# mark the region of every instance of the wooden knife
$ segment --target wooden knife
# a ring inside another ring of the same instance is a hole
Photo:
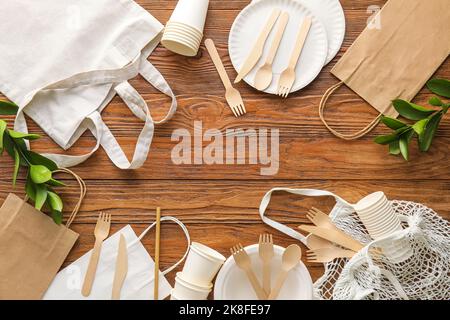
[[[341,246],[354,251],[357,252],[364,248],[364,245],[358,241],[354,239],[345,233],[344,232],[326,228],[307,225],[302,225],[297,228],[303,231],[308,232],[312,234],[337,244]]]
[[[238,75],[234,82],[235,83],[239,82],[252,70],[259,60],[262,55],[265,43],[271,31],[281,12],[281,9],[274,9],[270,17],[267,21],[257,40],[247,58],[240,70]]]
[[[113,284],[112,295],[112,300],[120,300],[120,293],[128,271],[128,263],[127,246],[125,238],[121,233],[119,242],[118,253],[116,263],[115,275]]]

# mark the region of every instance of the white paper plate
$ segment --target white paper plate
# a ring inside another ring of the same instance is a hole
[[[322,23],[326,29],[328,42],[328,53],[325,65],[328,64],[336,55],[339,51],[344,40],[346,28],[346,23],[343,9],[339,0],[296,0],[307,6]]]
[[[244,271],[237,267],[232,256],[227,259],[227,260],[220,271],[215,282],[214,293],[215,300],[257,300],[257,297],[252,288]],[[312,280],[309,273],[304,264],[301,261],[298,266],[289,272],[287,279],[278,296],[278,300],[309,300],[313,299],[313,287]],[[260,283],[262,283],[262,264],[258,252],[258,245],[256,244],[245,248],[251,259],[253,268]],[[275,255],[272,264],[272,285],[273,285],[281,267],[281,261],[284,248],[278,246],[274,246]]]
[[[325,65],[327,64],[334,58],[341,48],[345,36],[346,26],[345,15],[343,9],[339,0],[296,0],[308,7],[312,12],[322,23],[326,29],[328,42],[328,53]],[[254,4],[255,3],[261,0],[253,0]]]
[[[295,0],[260,0],[255,3],[250,4],[238,15],[231,28],[229,38],[229,52],[232,64],[238,72],[252,49],[256,39],[271,13],[274,8],[278,8],[289,13],[289,21],[273,65],[274,76],[272,83],[264,92],[274,94],[276,93],[278,81],[281,73],[287,66],[299,31],[299,27],[306,16],[311,16],[313,20],[312,26],[307,39],[296,69],[296,73],[297,77],[291,92],[297,91],[305,87],[309,84],[318,76],[326,61],[328,54],[328,43],[326,31],[323,25],[317,17],[303,4]],[[263,65],[269,50],[277,25],[276,24],[266,42],[263,55],[257,65],[253,69],[243,80],[253,87],[255,74],[259,67]]]

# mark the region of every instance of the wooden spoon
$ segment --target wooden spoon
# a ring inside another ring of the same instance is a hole
[[[280,17],[279,25],[271,46],[269,53],[263,66],[260,67],[255,76],[254,84],[257,90],[262,91],[269,87],[272,82],[273,76],[272,65],[279,47],[289,19],[289,15],[287,12],[283,12]]]
[[[282,262],[281,269],[279,274],[268,298],[268,300],[272,300],[276,299],[286,279],[289,272],[290,271],[297,266],[301,259],[302,253],[301,248],[297,245],[292,245],[285,249],[282,258]]]

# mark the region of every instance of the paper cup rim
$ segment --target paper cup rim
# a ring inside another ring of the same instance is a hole
[[[170,20],[166,23],[166,27],[170,25],[177,25],[185,27],[188,29],[190,29],[203,36],[203,32],[195,27],[192,26],[188,24],[181,22]]]
[[[197,242],[192,242],[190,248],[196,252],[197,253],[214,262],[219,262],[222,264],[226,261],[226,257],[221,254],[215,250],[207,246]]]
[[[199,32],[198,30],[188,26],[181,24],[171,23],[167,23],[164,29],[165,30],[169,30],[174,29],[181,30],[192,33],[193,34],[199,37],[203,37],[203,33]]]
[[[360,219],[364,221],[371,222],[373,222],[379,220],[385,220],[393,216],[397,217],[397,213],[396,215],[395,211],[389,211],[389,209],[388,209],[368,214],[359,214]]]
[[[213,286],[212,282],[209,287],[205,287],[197,284],[192,283],[183,279],[182,276],[182,272],[179,272],[176,274],[175,281],[179,283],[185,287],[194,291],[205,293],[203,292],[211,292]]]
[[[198,37],[191,34],[186,31],[182,30],[177,30],[169,29],[171,30],[166,30],[164,33],[165,36],[176,36],[181,35],[189,38],[196,42],[200,43],[202,39],[202,37]]]
[[[361,211],[366,209],[372,207],[381,201],[389,201],[384,193],[384,192],[379,191],[368,195],[357,202],[354,207],[356,211]]]
[[[359,216],[365,218],[374,218],[386,216],[387,215],[392,213],[390,212],[395,212],[391,205],[387,205],[382,207],[381,207],[371,211],[359,212],[358,213]]]
[[[193,48],[194,49],[199,47],[200,45],[200,41],[195,40],[188,37],[184,35],[174,34],[165,34],[162,39],[161,41],[166,40],[170,40],[177,41],[183,44],[185,44]]]
[[[198,51],[199,50],[185,43],[183,43],[174,39],[162,39],[161,42],[164,47],[169,50],[173,52],[184,56],[188,56],[192,57],[196,55]],[[187,49],[189,49],[184,51],[181,50],[182,48]]]

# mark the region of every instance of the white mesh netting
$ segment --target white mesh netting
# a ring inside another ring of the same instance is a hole
[[[338,259],[325,265],[325,273],[314,285],[316,298],[323,299],[347,300],[352,299],[405,299],[418,300],[433,299],[450,300],[450,223],[440,217],[432,210],[422,205],[411,202],[391,200],[391,203],[404,224],[405,229],[396,233],[389,237],[378,241],[373,241],[356,214],[341,214],[337,212],[330,217],[338,227],[368,246],[350,259]],[[407,259],[400,262],[395,263],[376,249],[388,246],[391,252],[397,248],[400,252],[404,248],[405,242],[409,248]]]

